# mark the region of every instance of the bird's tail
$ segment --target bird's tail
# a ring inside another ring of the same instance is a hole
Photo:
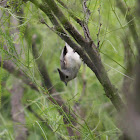
[[[65,46],[66,46],[68,51],[73,51],[73,50],[65,41]]]

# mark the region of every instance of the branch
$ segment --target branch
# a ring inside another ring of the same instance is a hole
[[[100,14],[101,4],[99,8],[98,7],[99,17],[99,29],[97,35],[97,48],[99,48],[100,44],[99,36],[102,24],[101,23],[101,15]]]
[[[81,45],[85,50],[89,56],[90,57],[90,61],[89,59],[86,55],[83,49],[80,49],[80,47],[76,45],[73,41],[66,37],[67,35],[63,29],[61,27],[54,16],[51,11],[47,5],[43,6],[44,5],[40,4],[35,0],[29,0],[31,1],[37,6],[48,16],[51,21],[55,26],[56,31],[58,31],[63,35],[64,33],[64,36],[59,36],[63,39],[76,51],[78,52],[81,57],[85,62],[92,70],[100,80],[101,82],[101,78],[98,71],[101,69],[98,70],[96,64],[100,61],[99,54],[97,54],[96,50],[94,50],[92,46],[94,46],[94,48],[96,48],[94,43],[91,41],[92,42],[88,42],[80,35],[83,39],[82,42],[80,38],[77,38],[78,40],[75,39],[79,45]],[[73,34],[75,32],[77,32],[76,34],[78,34],[78,33],[72,25],[69,22],[65,17],[58,7],[57,7],[56,3],[52,0],[51,3],[49,0],[45,0],[48,2],[48,6],[50,3],[50,7],[52,4],[52,10],[57,17],[58,15],[58,18],[66,30],[75,38],[78,36]],[[65,22],[63,25],[64,20]],[[67,26],[66,24],[67,22]]]
[[[91,61],[83,49],[72,40],[63,29],[60,25],[57,20],[52,13],[50,9],[47,5],[43,6],[45,5],[39,4],[37,1],[33,0],[29,0],[36,5],[38,7],[47,15],[54,26],[54,31],[58,36],[68,44],[78,53],[87,65],[88,67],[95,71],[95,67],[93,65]],[[44,25],[45,23],[47,27],[48,27],[46,23],[44,21]]]
[[[83,0],[83,8],[85,15],[85,21],[87,25],[88,23],[91,12],[90,14],[90,11],[87,7],[86,2],[89,0]]]
[[[82,46],[87,42],[83,37],[75,28],[68,20],[62,12],[58,7],[56,3],[55,4],[54,0],[45,0],[49,7],[53,12],[56,17],[57,17],[63,26],[71,35],[77,42],[78,43]]]
[[[88,26],[88,23],[90,15],[91,14],[89,9],[87,7],[86,2],[89,0],[83,0],[83,3],[82,4],[85,17],[85,20],[81,22],[83,23],[81,24],[83,29],[85,38],[88,42],[92,40],[90,34]]]
[[[80,41],[82,40],[78,38],[78,40],[75,39],[79,45],[80,45],[84,48],[86,52],[89,56],[92,62],[93,67],[94,65],[94,69],[93,71],[96,75],[100,82],[104,88],[106,95],[112,102],[118,111],[121,111],[124,105],[121,99],[117,93],[117,92],[116,88],[112,85],[110,81],[103,65],[100,59],[99,55],[96,50],[92,49],[95,48],[97,48],[93,42],[88,42],[84,40]],[[64,15],[58,7],[54,1],[55,0],[46,0],[47,3],[55,15],[59,20],[65,29],[75,38],[78,35],[72,34],[77,32],[75,30],[73,27],[65,17]],[[67,26],[67,28],[65,27]],[[119,106],[118,104],[119,102]],[[67,25],[66,24],[67,22]]]
[[[14,75],[14,76],[19,78],[22,79],[23,82],[28,85],[33,89],[37,91],[38,91],[38,88],[37,87],[29,78],[24,72],[20,70],[14,65],[13,66],[13,62],[10,60],[6,60],[4,61],[3,62],[3,68],[5,69],[10,73]],[[2,61],[0,56],[0,64],[0,66],[2,62],[1,61]]]
[[[100,70],[98,70],[96,65],[100,60],[99,55],[96,50],[92,49],[95,48],[97,48],[93,41],[87,42],[76,30],[67,19],[58,7],[54,1],[55,0],[46,0],[47,4],[48,4],[50,9],[52,10],[55,15],[59,20],[63,26],[71,35],[77,42],[81,47],[85,49],[85,50],[89,56],[92,62],[93,67],[92,67],[95,73],[100,80],[102,78],[100,77],[98,71]],[[48,15],[46,16],[50,16],[51,10],[49,13],[49,15],[47,14]],[[51,17],[53,17],[54,19],[54,17],[52,14]],[[70,43],[69,45],[71,46]],[[56,25],[55,23],[54,25]],[[60,29],[60,26],[59,27]]]
[[[83,46],[90,58],[93,62],[93,64],[86,55],[84,51],[85,50],[80,49],[72,40],[71,41],[69,37],[68,39],[64,30],[63,30],[59,24],[56,19],[47,5],[44,5],[47,7],[45,7],[37,2],[38,1],[32,0],[31,1],[43,11],[45,11],[43,12],[47,14],[46,15],[50,18],[51,22],[55,25],[56,29],[57,32],[58,30],[61,34],[61,36],[60,37],[66,41],[64,42],[66,42],[76,51],[77,49],[77,51],[86,64],[87,64],[100,80],[98,81],[101,81],[101,78],[99,74],[100,68],[98,71],[97,67],[98,63],[99,65],[100,59],[95,49],[94,51],[92,46],[95,46],[96,45],[92,42],[85,42],[81,44],[80,40],[78,41],[79,45]],[[72,27],[73,27],[65,17],[62,12],[61,12],[57,6],[54,1],[52,1],[46,0],[49,1],[51,6],[52,2],[54,7],[52,9],[54,12],[56,16],[60,17],[62,18],[58,18],[62,24],[63,24],[63,20],[61,19],[65,19],[69,24],[67,25],[71,31],[71,32],[68,33],[74,32]],[[64,23],[64,27],[67,31],[67,28],[65,28],[66,25]],[[58,10],[60,11],[56,11],[56,9]],[[93,47],[96,48],[98,47]],[[57,14],[58,13],[60,14]]]
[[[79,36],[79,34],[78,33],[74,34],[76,32],[77,32],[65,17],[58,7],[54,1],[55,0],[47,0],[45,1],[49,4],[48,5],[43,5],[34,0],[29,0],[32,2],[38,7],[48,16],[52,23],[55,27],[56,31],[59,31],[60,33],[66,35],[60,37],[66,41],[74,50],[78,50],[77,51],[81,57],[84,61],[91,69],[95,74],[98,79],[104,88],[106,95],[111,101],[115,107],[118,111],[121,111],[124,106],[124,105],[120,97],[117,92],[116,88],[112,85],[110,81],[103,65],[99,56],[99,55],[96,50],[92,49],[94,48],[97,48],[93,42],[88,42],[84,39],[80,37],[80,39],[75,37]],[[77,42],[81,47],[80,47],[71,41],[67,36],[57,21],[55,17],[55,16],[58,18],[61,23],[66,30],[74,37]],[[84,58],[87,57],[88,59],[88,61]],[[51,9],[55,15],[52,14]],[[80,48],[82,47],[82,49]],[[86,50],[86,54],[85,52]],[[87,55],[88,53],[88,57]],[[49,5],[49,8],[48,6]]]

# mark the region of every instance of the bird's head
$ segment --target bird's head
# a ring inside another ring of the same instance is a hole
[[[67,87],[67,83],[71,80],[73,79],[69,71],[65,70],[60,70],[58,67],[57,71],[58,70],[61,81],[63,81]]]

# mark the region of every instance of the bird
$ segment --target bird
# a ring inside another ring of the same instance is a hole
[[[82,62],[80,57],[78,53],[73,50],[66,42],[65,45],[61,53],[60,60],[61,69],[58,68],[57,70],[58,70],[61,81],[65,83],[66,87],[67,85],[67,83],[73,79],[76,78],[78,72],[81,66],[81,64]]]

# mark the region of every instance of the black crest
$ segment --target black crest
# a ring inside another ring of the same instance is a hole
[[[67,48],[68,47],[64,46],[63,54],[63,58],[67,53],[68,51],[67,52]]]

